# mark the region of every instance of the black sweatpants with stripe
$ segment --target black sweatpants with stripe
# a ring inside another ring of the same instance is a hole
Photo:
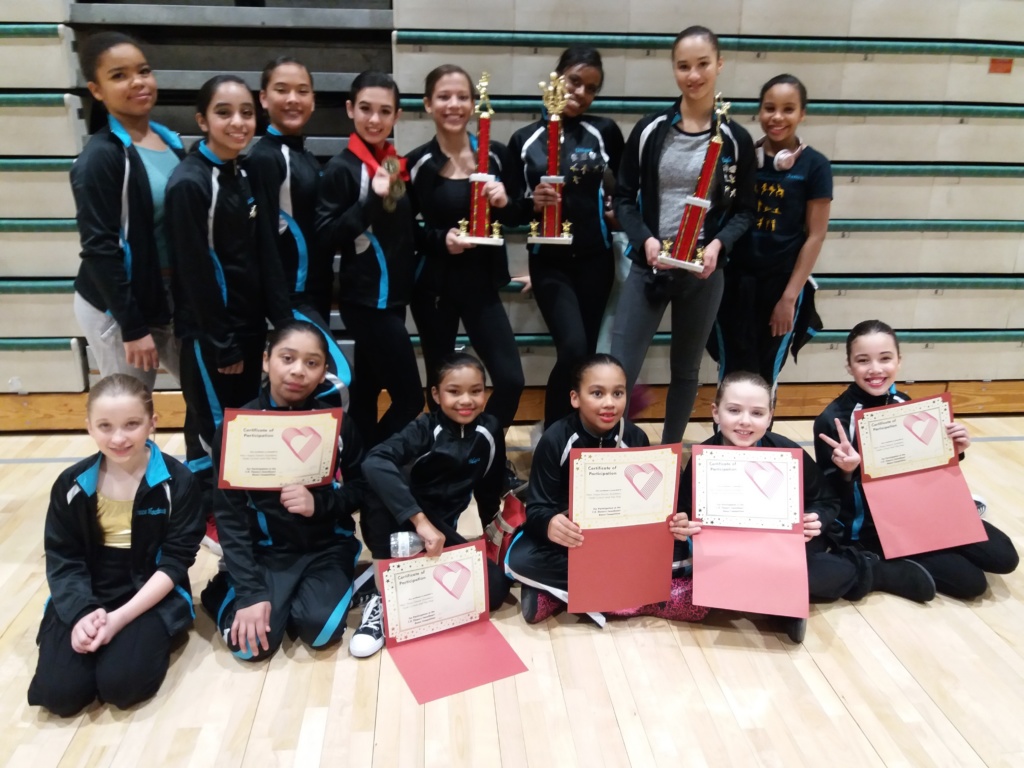
[[[246,641],[231,646],[229,632],[237,611],[237,598],[228,573],[219,573],[202,594],[201,602],[211,614],[234,655],[240,659],[258,661],[277,651],[287,631],[315,649],[325,648],[341,640],[351,599],[355,565],[361,551],[361,544],[354,537],[330,545],[319,552],[298,554],[284,553],[268,553],[257,558],[270,598],[271,606],[268,637],[269,651],[259,648],[258,656],[253,654]]]
[[[186,462],[203,486],[204,511],[209,515],[212,510],[212,493],[216,473],[212,465],[210,449],[217,429],[222,421],[224,408],[240,408],[258,397],[262,376],[262,359],[266,336],[262,333],[239,337],[239,342],[243,352],[243,372],[236,374],[223,374],[218,372],[213,347],[207,342],[194,339],[183,339],[181,350],[181,387],[186,406],[184,433],[186,448]]]

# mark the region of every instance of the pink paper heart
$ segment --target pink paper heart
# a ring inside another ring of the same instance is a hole
[[[628,465],[623,472],[630,485],[646,500],[649,499],[664,477],[659,469],[650,463]],[[637,480],[638,476],[642,480]],[[642,479],[646,476],[646,480]]]
[[[929,444],[938,427],[938,421],[932,414],[926,413],[919,413],[906,416],[903,421],[903,426],[917,439],[925,445]]]
[[[320,435],[313,427],[288,427],[282,433],[282,438],[289,449],[301,461],[306,461],[319,446],[322,440]],[[304,443],[302,438],[306,438]]]
[[[770,499],[776,492],[783,478],[781,470],[771,462],[750,462],[745,465],[745,472],[755,486],[765,497]]]
[[[433,578],[442,588],[456,599],[460,598],[469,582],[471,574],[469,569],[461,563],[456,563],[438,565],[432,572]]]

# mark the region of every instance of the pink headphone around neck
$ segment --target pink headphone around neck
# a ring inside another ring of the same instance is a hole
[[[798,146],[796,150],[781,149],[773,158],[773,166],[775,170],[780,171],[790,170],[794,165],[804,149],[808,146],[796,136]],[[758,169],[764,167],[765,155],[764,144],[767,138],[761,138],[755,145]]]

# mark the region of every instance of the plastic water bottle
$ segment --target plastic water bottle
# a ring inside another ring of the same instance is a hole
[[[406,531],[392,533],[390,537],[390,544],[391,556],[394,558],[406,558],[411,557],[425,551],[425,547],[422,538],[414,532]]]

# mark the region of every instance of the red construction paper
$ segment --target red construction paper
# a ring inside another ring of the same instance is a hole
[[[886,558],[901,557],[984,541],[988,539],[972,496],[958,464],[954,463],[943,467],[864,481],[862,486]]]
[[[902,557],[988,540],[968,486],[959,465],[959,456],[954,452],[946,465],[884,477],[873,477],[862,473],[861,484],[886,558]],[[864,414],[898,408],[906,404],[902,403],[859,411],[854,417],[858,436]],[[953,414],[950,392],[935,395],[950,405],[950,418]]]
[[[487,603],[476,621],[432,634],[400,642],[385,632],[387,650],[417,701],[422,704],[527,671],[526,666],[490,620]],[[444,549],[475,548],[483,561],[484,595],[488,595],[485,547],[482,539],[467,544],[448,547]],[[386,560],[377,562],[378,573],[382,575],[394,561]],[[382,606],[386,630],[388,625],[388,604],[385,599]]]
[[[802,528],[789,531],[773,531],[706,526],[691,539],[693,547],[693,604],[701,606],[800,618],[809,617],[809,593],[805,544]]]
[[[670,598],[673,549],[673,539],[666,522],[662,523],[602,529],[588,529],[583,532],[584,542],[582,546],[569,549],[568,567],[569,597],[568,610],[573,613],[602,612],[624,610],[666,600]]]
[[[402,643],[388,646],[387,650],[418,703],[423,704],[527,671],[527,667],[489,619]]]

